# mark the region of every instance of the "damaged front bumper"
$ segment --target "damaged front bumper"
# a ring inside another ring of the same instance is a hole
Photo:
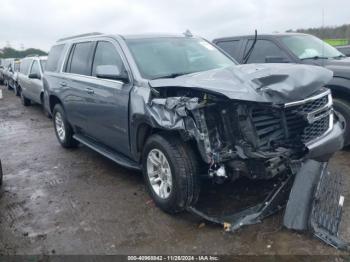
[[[308,155],[307,153],[306,158],[310,159],[314,159],[320,161],[327,161],[332,154],[337,151],[342,149],[344,144],[344,123],[338,119],[334,124],[332,124],[332,129],[326,134],[318,139],[318,140],[307,146],[308,150]],[[333,115],[331,115],[331,123],[333,123]]]
[[[288,176],[277,185],[261,203],[236,213],[223,216],[215,216],[209,215],[195,207],[189,207],[188,211],[208,221],[222,225],[226,231],[234,232],[244,226],[259,223],[265,218],[285,208],[283,224],[286,228],[299,231],[310,232],[317,237],[326,243],[341,250],[349,250],[350,245],[339,237],[339,227],[342,216],[342,209],[345,201],[344,196],[340,194],[342,182],[340,174],[333,174],[327,169],[328,164],[324,162],[319,162],[312,160],[308,160],[300,166],[299,171],[295,174]]]

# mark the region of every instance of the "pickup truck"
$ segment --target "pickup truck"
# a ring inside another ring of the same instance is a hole
[[[315,36],[298,33],[286,33],[282,34],[269,34],[257,35],[256,42],[254,35],[227,37],[214,39],[213,42],[240,63],[292,63],[314,65],[324,67],[333,71],[333,79],[325,86],[331,89],[334,100],[334,108],[345,120],[347,124],[345,135],[345,144],[349,146],[350,140],[350,59],[336,49]]]

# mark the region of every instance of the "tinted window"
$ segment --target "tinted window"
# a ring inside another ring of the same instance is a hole
[[[33,74],[41,75],[40,74],[40,70],[38,61],[34,61],[32,65],[30,73]]]
[[[96,77],[96,67],[100,65],[113,65],[118,67],[121,72],[123,69],[123,63],[121,58],[119,54],[113,44],[109,42],[98,42],[98,43],[95,54],[93,65],[92,75]]]
[[[31,64],[32,60],[33,59],[23,59],[21,62],[20,72],[23,74],[28,74],[29,68]]]
[[[53,71],[51,72],[57,71],[58,67],[59,59],[61,56],[63,51],[64,45],[65,44],[60,44],[62,45],[57,45],[52,47],[49,53],[48,59],[46,67],[46,71]]]
[[[284,51],[283,51],[274,43],[270,41],[266,40],[258,40],[255,45],[253,50],[247,62],[248,63],[265,63],[266,61],[266,57],[281,57],[286,59],[289,60],[287,56]],[[249,40],[245,52],[248,52],[249,49],[253,43],[253,40]]]
[[[239,60],[239,54],[240,40],[231,40],[233,41],[228,41],[218,42],[217,45],[225,51],[231,56],[235,59],[238,60]]]
[[[84,42],[82,43],[78,43],[73,46],[71,50],[70,57],[67,64],[66,71],[71,73],[85,75],[91,75],[91,54],[93,43],[91,42]]]

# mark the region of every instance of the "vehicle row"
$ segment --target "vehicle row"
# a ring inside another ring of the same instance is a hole
[[[0,72],[0,81],[9,89],[13,89],[15,94],[21,98],[23,105],[28,106],[32,102],[40,104],[43,104],[43,84],[42,80],[46,63],[47,57],[43,56],[31,56],[21,59],[3,59],[1,63]]]

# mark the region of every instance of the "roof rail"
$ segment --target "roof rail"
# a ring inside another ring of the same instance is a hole
[[[59,42],[71,39],[83,37],[93,36],[98,35],[102,35],[102,33],[98,32],[90,32],[92,33],[88,33],[76,35],[68,37],[62,38],[57,40],[57,42]]]

